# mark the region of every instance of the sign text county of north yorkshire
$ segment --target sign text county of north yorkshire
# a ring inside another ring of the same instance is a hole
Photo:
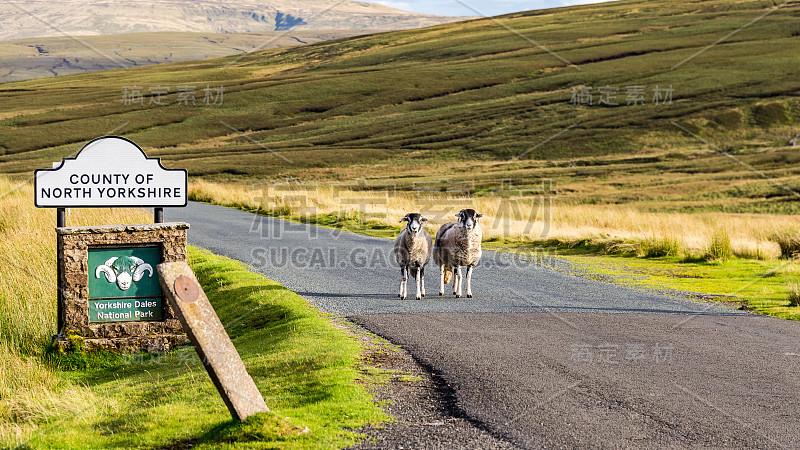
[[[187,206],[187,171],[165,169],[158,158],[147,158],[144,152],[134,143],[119,137],[103,137],[95,140],[86,145],[75,158],[67,158],[55,169],[37,170],[35,178],[35,202],[38,207],[144,207]]]

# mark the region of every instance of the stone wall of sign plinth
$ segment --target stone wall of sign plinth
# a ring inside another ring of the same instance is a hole
[[[106,350],[118,352],[163,352],[188,343],[188,339],[168,302],[161,297],[156,320],[128,320],[108,321],[108,317],[146,314],[135,308],[131,313],[123,311],[114,316],[97,309],[111,306],[132,304],[137,298],[93,300],[90,285],[99,286],[105,283],[113,289],[118,289],[121,296],[136,294],[135,281],[128,275],[120,276],[116,272],[122,272],[125,267],[118,267],[127,259],[123,258],[119,264],[102,264],[103,268],[89,266],[90,252],[113,254],[117,248],[120,254],[130,253],[140,247],[150,249],[150,253],[156,253],[153,248],[160,249],[160,261],[150,261],[148,267],[133,276],[134,280],[138,277],[149,283],[153,277],[157,281],[156,265],[161,262],[187,261],[187,252],[186,248],[188,223],[166,223],[146,225],[122,225],[56,228],[59,272],[59,334],[54,337],[54,342],[61,351],[73,351],[81,347],[85,350]]]

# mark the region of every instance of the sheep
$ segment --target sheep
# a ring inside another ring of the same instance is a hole
[[[471,279],[473,270],[480,260],[482,253],[481,247],[482,231],[478,219],[484,216],[473,209],[463,209],[456,216],[460,221],[445,224],[438,230],[433,250],[434,263],[440,267],[440,296],[444,295],[444,286],[449,283],[451,278],[455,275],[453,283],[453,293],[458,298],[462,298],[462,291],[463,277],[461,271],[462,266],[467,266],[466,281],[466,294],[468,298],[472,298]]]
[[[143,277],[146,270],[151,278],[153,274],[153,269],[151,265],[144,262],[142,259],[135,257],[121,256],[123,257],[114,257],[109,259],[103,264],[97,267],[95,273],[95,277],[99,279],[102,273],[109,283],[117,283],[120,290],[127,291],[131,286],[132,282],[139,282]]]
[[[432,237],[424,230],[424,223],[429,220],[418,213],[409,213],[400,222],[408,222],[406,227],[400,233],[395,241],[394,250],[396,260],[401,269],[401,278],[399,298],[406,300],[409,271],[416,282],[416,299],[419,300],[425,296],[424,269],[431,259],[432,247]]]

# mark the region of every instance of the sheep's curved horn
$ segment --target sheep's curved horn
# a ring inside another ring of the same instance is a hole
[[[106,265],[101,265],[96,268],[95,274],[96,278],[100,278],[101,273],[105,275],[106,280],[111,283],[116,282],[116,274],[110,266]]]
[[[143,263],[143,261],[139,259],[143,264],[138,265],[134,273],[132,278],[134,282],[140,281],[143,277],[145,271],[149,271],[149,277],[152,277],[153,273],[153,267],[149,264]]]
[[[109,258],[104,264],[106,266],[111,267],[113,264],[118,258],[119,257],[111,257],[113,258]]]

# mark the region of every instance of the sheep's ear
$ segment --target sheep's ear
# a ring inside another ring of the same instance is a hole
[[[405,217],[400,220],[400,223],[404,222],[408,222],[409,220],[408,216]]]
[[[427,222],[428,220],[428,218],[424,217],[422,217],[421,220],[423,222]]]
[[[462,217],[462,213],[460,212],[456,214],[455,217],[461,218]]]
[[[483,214],[477,213],[476,216],[476,218],[480,218],[483,217]]]

